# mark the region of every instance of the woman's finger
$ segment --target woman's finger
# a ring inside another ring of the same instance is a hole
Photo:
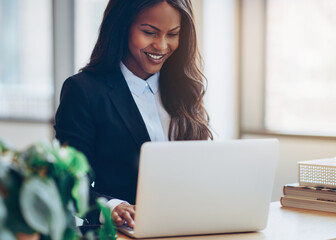
[[[134,221],[132,217],[131,216],[130,212],[126,211],[120,216],[124,217],[122,218],[127,221],[127,223],[130,227],[134,227]]]
[[[127,211],[131,214],[130,215],[134,221],[135,214],[135,210],[133,205],[131,205],[128,209],[127,207]]]
[[[124,221],[119,215],[117,212],[113,211],[112,214],[112,218],[114,223],[118,226],[119,226],[123,225]]]

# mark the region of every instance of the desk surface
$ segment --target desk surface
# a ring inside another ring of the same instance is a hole
[[[275,202],[271,204],[267,228],[260,232],[247,233],[231,234],[210,235],[183,237],[155,238],[151,238],[151,240],[202,240],[220,240],[224,239],[237,240],[285,240],[297,240],[336,239],[336,214],[334,213],[321,212],[294,208],[282,208],[279,202]],[[118,232],[118,240],[129,240],[131,239]]]

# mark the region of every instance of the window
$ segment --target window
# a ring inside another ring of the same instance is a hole
[[[81,68],[85,66],[88,62],[92,51],[97,40],[100,25],[103,18],[103,13],[108,1],[109,0],[76,0],[75,3],[75,70],[76,72]]]
[[[266,83],[265,108],[265,126],[267,130],[319,135],[336,135],[336,28],[336,0],[268,0],[266,7],[266,43],[265,76]]]
[[[0,118],[12,118],[42,120],[51,120],[53,113],[53,85],[52,62],[52,4],[51,0],[0,0],[0,84]]]

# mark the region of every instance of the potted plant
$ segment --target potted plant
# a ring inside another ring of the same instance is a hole
[[[80,152],[69,146],[62,146],[56,140],[51,144],[39,143],[32,146],[23,151],[18,151],[10,149],[3,141],[0,141],[0,239],[33,239],[68,240],[85,238],[94,240],[95,236],[94,232],[89,232],[83,237],[76,226],[75,215],[82,217],[89,211],[88,201],[89,181],[88,174],[93,174],[85,156]],[[97,200],[97,206],[102,212],[105,219],[104,225],[100,228],[96,234],[102,239],[116,239],[116,231],[111,218],[106,199],[101,198]]]

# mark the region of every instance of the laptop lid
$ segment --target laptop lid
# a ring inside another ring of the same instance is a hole
[[[136,201],[136,209],[134,233],[135,238],[168,236],[191,235],[256,231],[264,229],[267,223],[268,213],[275,173],[276,163],[278,152],[278,141],[274,139],[261,139],[257,140],[236,140],[219,142],[213,141],[187,141],[146,143],[141,147],[139,174]]]

